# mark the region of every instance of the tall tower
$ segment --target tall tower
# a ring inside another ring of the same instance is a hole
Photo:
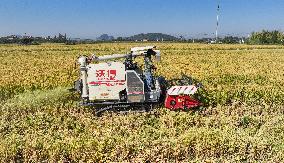
[[[215,38],[216,44],[218,41],[218,33],[219,19],[220,10],[220,6],[219,3],[220,5],[220,0],[217,0],[217,11],[216,24]]]

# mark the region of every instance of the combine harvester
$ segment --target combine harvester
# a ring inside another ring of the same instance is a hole
[[[101,56],[92,55],[91,57],[83,56],[79,57],[78,61],[80,65],[80,78],[74,84],[74,90],[80,93],[82,100],[81,104],[85,106],[94,106],[97,113],[108,110],[122,111],[129,108],[150,111],[155,105],[164,104],[166,108],[173,110],[182,110],[196,107],[201,105],[202,103],[192,97],[197,91],[200,86],[198,85],[191,85],[171,86],[167,91],[168,83],[163,77],[155,76],[154,72],[156,69],[152,62],[152,57],[155,57],[158,62],[161,58],[160,51],[154,46],[147,46],[145,47],[137,47],[131,48],[131,52],[128,54],[116,54]],[[144,70],[133,60],[137,57],[144,57]],[[122,57],[125,61],[121,62]]]

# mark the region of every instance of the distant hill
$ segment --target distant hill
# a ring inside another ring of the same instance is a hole
[[[99,41],[110,41],[114,40],[114,37],[112,36],[107,35],[109,34],[102,34],[101,36],[96,39]]]
[[[126,37],[125,40],[129,40],[134,41],[138,40],[141,41],[139,40],[155,41],[159,40],[160,41],[170,41],[177,40],[179,39],[175,37],[167,34],[159,33],[145,33],[147,34],[142,33],[141,34],[133,35],[135,36]]]

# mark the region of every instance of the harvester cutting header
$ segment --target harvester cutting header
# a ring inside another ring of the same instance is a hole
[[[130,54],[116,54],[100,56],[93,55],[89,57],[85,56],[79,57],[78,61],[80,65],[80,79],[75,82],[74,87],[81,95],[82,101],[82,105],[91,106],[96,106],[97,111],[112,110],[112,109],[119,110],[131,107],[150,109],[155,104],[160,104],[164,103],[166,108],[173,109],[181,109],[195,107],[202,104],[191,96],[199,89],[197,85],[173,86],[167,92],[167,82],[163,77],[154,75],[156,68],[153,63],[152,58],[155,57],[157,62],[161,60],[161,55],[160,50],[157,50],[155,46],[147,46],[145,47],[137,47],[131,48]],[[144,57],[144,68],[142,68],[133,60],[137,57]],[[124,58],[123,62],[119,59]]]

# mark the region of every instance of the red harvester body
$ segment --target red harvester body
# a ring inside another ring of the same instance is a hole
[[[198,88],[197,87],[193,85],[188,85],[190,86],[174,86],[170,88],[167,92],[167,95],[165,101],[165,107],[172,110],[185,109],[187,109],[199,106],[201,105],[201,103],[190,96],[192,95],[196,92]]]

